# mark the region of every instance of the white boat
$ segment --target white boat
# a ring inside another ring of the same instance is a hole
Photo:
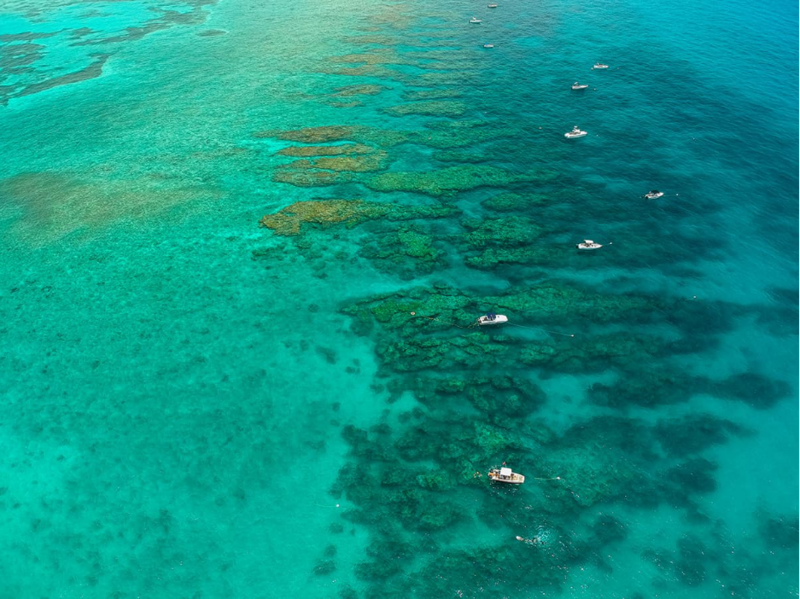
[[[499,6],[496,4],[490,4],[489,3],[488,8],[496,8]]]
[[[585,89],[589,87],[588,84],[580,84],[576,82],[572,84],[571,89],[574,90],[580,90]]]
[[[589,134],[585,131],[580,130],[577,126],[574,126],[573,130],[564,134],[567,139],[581,138]]]
[[[507,316],[493,313],[489,313],[485,315],[480,317],[476,321],[479,326],[484,326],[501,324],[509,322]]]
[[[502,468],[490,470],[488,474],[489,479],[496,482],[501,482],[511,484],[520,484],[524,483],[525,479],[524,475],[512,472],[511,468],[503,467]]]
[[[469,22],[469,23],[473,24],[477,24],[481,23],[481,20],[476,18],[477,17],[472,17]]]
[[[580,243],[576,244],[576,248],[580,250],[594,250],[603,247],[602,244],[595,243],[594,241],[587,239]]]
[[[608,69],[609,67],[609,65],[601,63],[596,63],[593,67],[593,69]]]
[[[483,47],[486,48],[494,48],[494,45],[492,44],[484,44]]]
[[[643,197],[647,199],[656,199],[661,198],[664,194],[664,193],[657,190],[652,190],[643,196]]]

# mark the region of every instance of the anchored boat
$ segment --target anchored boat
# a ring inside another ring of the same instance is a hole
[[[647,199],[656,199],[661,198],[664,194],[664,193],[657,190],[652,190],[643,196],[643,197]]]
[[[596,63],[593,67],[593,69],[608,69],[609,67],[609,65],[601,63]]]
[[[468,23],[477,24],[481,23],[481,20],[476,18],[477,17],[472,17]]]
[[[509,322],[507,316],[493,313],[487,313],[486,315],[482,316],[477,319],[477,324],[481,326],[495,325]]]
[[[503,467],[499,469],[493,469],[489,471],[488,475],[491,481],[513,484],[523,484],[525,480],[525,476],[518,473],[514,473],[511,468]]]
[[[576,248],[580,250],[594,250],[603,247],[602,245],[595,242],[591,240],[585,240],[581,243],[576,244]]]
[[[576,82],[572,84],[571,89],[574,90],[581,90],[585,89],[589,87],[588,84],[580,84]]]
[[[586,136],[588,133],[585,131],[580,130],[577,126],[574,126],[572,131],[565,133],[565,137],[568,139],[580,138]]]

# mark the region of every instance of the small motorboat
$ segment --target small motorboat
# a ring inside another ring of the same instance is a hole
[[[477,325],[482,326],[495,325],[509,322],[507,316],[497,314],[490,312],[485,315],[478,318],[477,321]]]
[[[488,8],[496,8],[499,6],[496,4],[488,4]]]
[[[469,23],[473,24],[477,24],[481,23],[481,20],[476,18],[477,17],[472,17],[469,22]]]
[[[489,479],[493,481],[511,484],[520,484],[524,483],[525,479],[524,475],[512,472],[511,468],[501,467],[503,468],[490,470],[488,474]]]
[[[565,133],[565,137],[568,139],[580,138],[586,136],[588,133],[585,131],[580,130],[577,126],[574,126],[572,131]]]
[[[580,84],[576,82],[572,84],[571,89],[574,90],[581,90],[585,89],[589,87],[588,84]]]
[[[643,197],[647,199],[656,199],[661,198],[664,194],[664,193],[657,190],[652,190],[643,196]]]
[[[483,48],[494,48],[494,45],[492,44],[485,44],[484,43]]]
[[[596,63],[593,67],[593,69],[608,69],[609,67],[609,65],[601,63]]]
[[[603,247],[603,245],[587,239],[580,243],[576,244],[576,248],[580,250],[594,250]]]

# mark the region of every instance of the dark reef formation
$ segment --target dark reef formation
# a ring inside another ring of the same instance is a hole
[[[729,552],[723,525],[706,511],[704,500],[718,488],[714,448],[753,434],[744,424],[720,415],[727,401],[767,410],[789,394],[790,386],[750,366],[746,371],[713,375],[696,362],[698,355],[711,360],[742,318],[757,318],[778,330],[796,317],[794,298],[784,298],[779,311],[702,297],[698,264],[719,258],[721,247],[673,225],[693,216],[676,208],[670,233],[652,245],[652,231],[664,228],[663,214],[633,213],[609,202],[608,186],[553,169],[569,157],[562,146],[544,145],[537,130],[516,117],[476,119],[481,101],[470,103],[471,59],[439,37],[417,43],[436,47],[425,53],[405,50],[395,26],[411,17],[388,8],[384,20],[347,41],[359,50],[332,58],[319,72],[355,83],[336,86],[330,98],[367,98],[401,89],[402,102],[381,110],[381,126],[348,123],[256,133],[254,138],[288,144],[274,154],[273,181],[300,187],[330,187],[330,195],[292,204],[260,220],[282,245],[321,265],[332,242],[351,235],[357,250],[333,256],[396,277],[388,292],[347,301],[341,308],[351,332],[372,342],[379,370],[373,388],[389,402],[385,418],[367,429],[345,424],[341,432],[350,452],[330,493],[350,506],[330,531],[336,535],[353,526],[369,530],[371,542],[354,573],[360,588],[343,587],[341,598],[436,596],[530,596],[567,586],[571,568],[590,565],[610,574],[615,566],[607,551],[629,538],[630,514],[670,509],[709,535],[645,549],[641,557],[659,573],[637,596],[704,588],[717,578],[742,596],[753,597],[760,576],[750,551]],[[797,517],[763,517],[759,533],[780,549],[782,564],[796,552]],[[485,470],[504,463],[523,469],[528,481],[520,489],[492,486]],[[502,532],[503,541],[466,547],[453,540],[488,525]],[[573,245],[599,222],[606,222],[602,252],[577,252]],[[508,326],[476,328],[475,318],[489,310],[509,316]],[[334,553],[321,555],[314,572],[325,575],[343,567]],[[686,288],[641,284],[655,272],[680,282]],[[714,399],[718,411],[689,409],[699,396]],[[550,391],[553,379],[575,383],[567,397]],[[560,401],[579,412],[559,421]],[[261,248],[253,256],[276,258],[272,248]]]

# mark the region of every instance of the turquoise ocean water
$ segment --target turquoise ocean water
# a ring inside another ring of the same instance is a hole
[[[289,3],[202,0],[99,2],[0,1],[0,594],[0,598],[559,597],[614,598],[785,597],[798,595],[797,6],[789,2],[498,0],[498,8],[460,2],[305,0]],[[484,472],[505,461],[529,479],[519,488],[491,487]],[[468,328],[472,319],[489,310],[509,315],[510,326],[491,330]],[[579,256],[573,245],[587,236],[607,246]],[[590,134],[579,141],[562,137],[575,123]],[[659,201],[640,198],[653,187],[666,192]],[[591,85],[583,92],[569,91],[575,80]]]

